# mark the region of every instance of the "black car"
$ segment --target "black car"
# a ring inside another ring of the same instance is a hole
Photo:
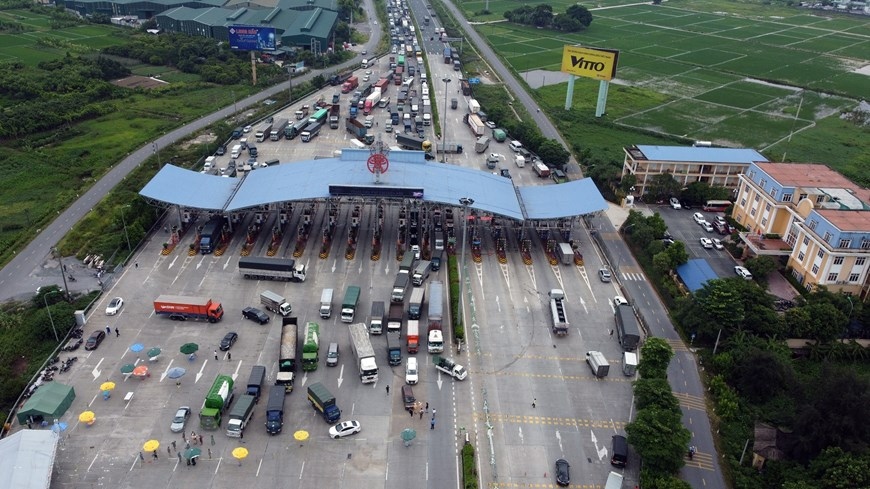
[[[88,338],[85,344],[85,350],[95,350],[100,344],[104,339],[106,335],[103,330],[97,330],[92,333]]]
[[[220,351],[228,351],[237,340],[239,335],[235,332],[228,332],[220,342]]]
[[[503,177],[511,179],[512,178],[508,169],[501,169],[500,171],[500,175]]]
[[[250,320],[255,321],[262,325],[268,323],[270,319],[268,315],[259,309],[252,307],[245,307],[242,312],[243,317]]]
[[[556,471],[555,476],[557,484],[561,486],[568,486],[570,483],[569,463],[564,459],[558,459],[555,463],[555,467]]]

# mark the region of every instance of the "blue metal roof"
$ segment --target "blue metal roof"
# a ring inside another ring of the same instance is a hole
[[[691,293],[694,293],[702,288],[708,281],[720,278],[713,270],[705,259],[693,259],[682,265],[678,266],[676,270],[678,275]]]
[[[695,162],[710,163],[740,163],[749,164],[753,162],[767,162],[766,158],[754,149],[736,148],[725,148],[682,146],[670,146],[636,145],[648,160],[657,161]]]
[[[169,165],[164,166],[139,193],[145,198],[186,207],[228,212],[243,210],[275,202],[330,198],[329,185],[403,187],[423,188],[422,200],[458,206],[461,197],[474,199],[473,208],[514,219],[552,219],[581,215],[603,210],[608,206],[590,178],[557,185],[515,187],[512,180],[487,172],[434,162],[426,161],[421,151],[390,151],[388,169],[376,183],[365,162],[372,152],[366,150],[343,149],[340,157],[301,161],[264,168],[250,172],[242,178],[227,178],[205,175]]]

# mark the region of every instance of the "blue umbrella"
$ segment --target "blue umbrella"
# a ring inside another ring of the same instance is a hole
[[[143,350],[145,346],[139,343],[135,343],[137,344],[133,344],[130,348],[131,351],[135,352],[139,352]]]
[[[178,367],[173,367],[167,372],[167,376],[171,379],[176,379],[181,377],[185,375],[186,371],[184,368]]]

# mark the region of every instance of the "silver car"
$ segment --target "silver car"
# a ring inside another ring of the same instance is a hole
[[[180,432],[184,430],[185,424],[191,413],[190,407],[182,406],[177,411],[170,426],[170,430],[174,433]]]

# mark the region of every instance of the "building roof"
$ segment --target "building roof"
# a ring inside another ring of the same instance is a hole
[[[720,278],[713,270],[705,259],[692,259],[686,263],[678,266],[676,270],[678,275],[689,291],[694,293],[702,288],[708,281]]]
[[[762,171],[782,186],[789,187],[816,188],[821,193],[828,194],[840,201],[849,208],[854,208],[857,206],[846,203],[850,194],[866,205],[870,202],[870,189],[861,187],[826,165],[820,164],[796,163],[777,163],[759,162],[755,165]]]
[[[755,162],[764,162],[769,161],[756,150],[739,148],[725,148],[682,146],[668,146],[638,145],[626,150],[636,159],[642,159],[655,161],[691,162],[710,163],[749,164]],[[631,151],[635,148],[640,151],[640,155],[635,151]]]
[[[840,210],[820,209],[816,209],[816,212],[827,220],[839,230],[845,232],[870,232],[870,211]]]
[[[421,189],[423,201],[459,206],[459,198],[467,197],[474,200],[473,208],[514,219],[554,219],[582,215],[604,210],[608,205],[589,178],[564,184],[528,187],[515,187],[512,180],[487,172],[427,161],[421,151],[390,151],[388,171],[381,175],[379,183],[374,183],[374,175],[367,169],[366,160],[372,154],[367,150],[344,149],[340,157],[295,162],[259,169],[239,178],[227,178],[202,174],[166,164],[140,192],[141,196],[151,200],[193,208],[226,212],[240,211],[275,202],[323,199],[330,197],[330,185],[392,189]]]
[[[49,489],[59,435],[52,430],[46,429],[41,430],[25,429],[19,431],[0,440],[0,489]]]

